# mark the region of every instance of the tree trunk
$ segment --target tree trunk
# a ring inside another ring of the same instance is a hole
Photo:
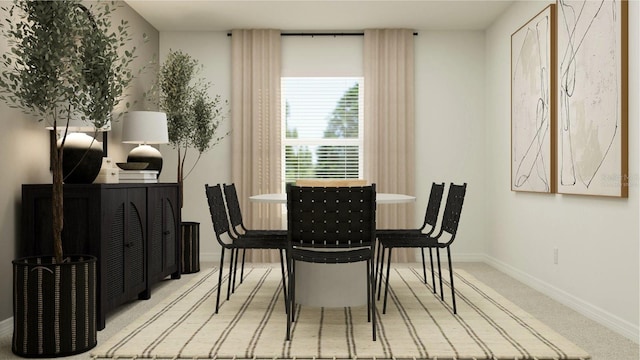
[[[181,152],[179,146],[178,148],[178,152],[177,171],[177,181],[179,189],[179,194],[180,206],[181,210],[183,206],[183,183],[184,179],[183,172],[183,163],[184,161],[181,155]]]
[[[52,193],[52,228],[54,255],[57,262],[62,263],[63,254],[62,243],[62,232],[64,220],[63,217],[64,213],[63,194],[62,147],[57,147],[56,135],[55,131],[51,131],[53,139],[51,151],[52,155],[52,174],[53,178]]]

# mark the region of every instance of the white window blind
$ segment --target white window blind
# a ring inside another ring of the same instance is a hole
[[[300,178],[362,178],[362,168],[363,129],[362,102],[362,77],[282,77],[281,82],[281,90],[283,125],[282,142],[284,149],[282,162],[284,183],[292,182]]]

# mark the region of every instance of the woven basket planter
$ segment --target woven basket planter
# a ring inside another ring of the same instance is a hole
[[[23,357],[60,357],[86,352],[97,345],[96,309],[96,257],[84,255],[65,256],[65,262],[56,265],[54,257],[30,257],[13,260],[14,292],[13,310],[14,328],[12,346],[13,353]]]
[[[200,265],[199,254],[200,250],[199,237],[199,227],[200,223],[196,222],[181,222],[180,226],[181,230],[181,273],[188,274],[198,272],[200,271]]]

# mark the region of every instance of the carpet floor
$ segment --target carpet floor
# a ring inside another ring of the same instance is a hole
[[[217,269],[204,271],[174,293],[91,352],[93,359],[122,359],[145,358],[168,359],[269,359],[288,358],[311,359],[381,358],[466,359],[589,359],[587,353],[464,271],[455,270],[458,315],[454,315],[450,303],[449,290],[445,287],[445,301],[434,295],[431,286],[422,283],[421,269],[407,268],[393,269],[390,280],[391,288],[387,314],[381,314],[382,303],[378,302],[378,341],[371,340],[371,324],[367,322],[366,306],[350,308],[327,308],[299,307],[298,318],[293,327],[291,341],[285,341],[286,320],[281,289],[281,276],[279,270],[270,268],[253,268],[246,273],[244,283],[237,288],[230,300],[223,303],[218,314],[214,315]]]

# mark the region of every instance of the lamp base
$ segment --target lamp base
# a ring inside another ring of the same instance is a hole
[[[130,151],[127,158],[127,162],[145,162],[150,163],[145,170],[157,170],[159,175],[161,171],[163,163],[162,155],[159,150],[149,145],[140,145]]]

